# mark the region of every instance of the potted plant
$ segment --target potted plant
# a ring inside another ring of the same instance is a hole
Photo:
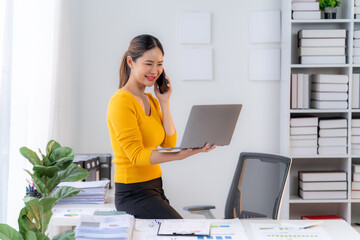
[[[326,19],[336,19],[336,15],[337,7],[341,5],[341,1],[339,0],[320,0],[319,3],[320,9],[324,11],[325,20]]]
[[[41,198],[26,196],[24,198],[25,207],[20,212],[18,220],[19,227],[19,231],[5,224],[0,224],[0,239],[7,240],[49,240],[45,233],[53,213],[52,209],[59,200],[74,196],[81,191],[73,187],[64,186],[57,188],[55,187],[61,182],[78,181],[86,178],[88,174],[87,170],[80,167],[73,163],[74,155],[73,150],[68,147],[62,147],[57,141],[52,140],[48,142],[46,149],[46,156],[40,152],[42,159],[33,151],[25,147],[20,148],[20,152],[33,166],[33,172],[26,170],[33,180],[37,191],[41,194]],[[75,235],[72,229],[54,236],[53,240],[67,240],[74,239]]]

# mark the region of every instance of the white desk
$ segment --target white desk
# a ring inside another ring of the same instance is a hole
[[[349,225],[346,221],[342,220],[324,220],[322,226],[327,233],[331,236],[332,240],[360,240],[360,234]],[[251,224],[252,222],[261,223],[274,223],[274,222],[278,223],[282,222],[285,223],[289,223],[303,225],[306,223],[316,222],[318,221],[298,220],[277,220],[279,221],[271,220],[240,220],[244,228],[246,234],[249,240],[256,240],[252,231]],[[147,231],[136,231],[136,228],[133,234],[133,240],[138,240],[155,239],[156,237],[157,228],[154,228]],[[137,224],[148,225],[152,220],[148,220],[136,219]],[[192,239],[197,240],[197,237]],[[181,239],[181,237],[175,239]]]

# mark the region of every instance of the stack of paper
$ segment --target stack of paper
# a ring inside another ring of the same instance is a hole
[[[116,239],[120,240],[124,239],[131,239],[134,225],[134,216],[126,214],[122,215],[101,216],[97,215],[87,215],[83,214],[81,217],[81,222],[75,229],[75,238],[78,240],[89,240],[112,239]]]
[[[70,198],[66,198],[59,201],[57,204],[96,204],[105,203],[106,201],[106,197],[110,180],[100,180],[102,181],[98,181],[76,182],[64,182],[60,183],[57,187],[65,186],[69,186],[77,188],[81,190],[83,190],[76,195],[76,196]]]

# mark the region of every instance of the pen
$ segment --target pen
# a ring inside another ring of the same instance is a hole
[[[160,222],[156,220],[152,221],[149,225],[150,227],[154,227],[156,224],[160,224]]]

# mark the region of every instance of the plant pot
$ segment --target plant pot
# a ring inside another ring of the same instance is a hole
[[[327,7],[324,9],[324,15],[325,19],[336,19],[337,7],[333,8]]]

